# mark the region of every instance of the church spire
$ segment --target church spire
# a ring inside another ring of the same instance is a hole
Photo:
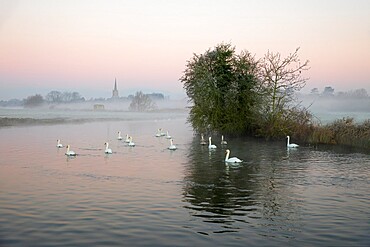
[[[115,82],[113,91],[112,92],[112,98],[116,99],[119,98],[117,87],[117,84],[116,79],[115,77]]]

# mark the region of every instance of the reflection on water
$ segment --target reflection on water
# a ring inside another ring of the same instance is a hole
[[[213,136],[212,140],[219,148],[209,151],[208,146],[200,146],[200,137],[194,134],[183,118],[154,120],[149,118],[138,121],[112,121],[77,124],[4,128],[0,131],[0,151],[0,246],[49,246],[53,245],[92,246],[96,245],[111,246],[186,246],[193,245],[278,246],[287,245],[332,246],[365,245],[370,241],[368,220],[369,216],[370,186],[368,182],[370,171],[370,155],[345,151],[303,146],[295,150],[287,150],[284,142],[273,142],[244,138],[227,138],[228,146],[220,146],[221,136]],[[158,128],[169,130],[178,149],[174,151],[168,150],[169,139],[154,137]],[[226,148],[230,149],[232,154],[245,161],[236,166],[225,165],[224,161]],[[117,140],[117,131],[134,136],[136,146],[132,148],[122,141]],[[65,157],[65,148],[55,148],[57,138],[65,145],[69,144],[78,155],[74,157]],[[107,140],[113,151],[111,155],[104,154],[104,144]]]
[[[199,233],[210,235],[232,232],[238,236],[242,236],[246,233],[260,235],[248,239],[256,245],[263,243],[266,238],[273,242],[266,241],[268,245],[278,245],[288,242],[310,242],[314,245],[345,245],[343,241],[350,243],[365,243],[370,239],[366,234],[370,227],[361,217],[362,212],[370,213],[366,205],[369,201],[369,189],[368,178],[370,174],[369,156],[358,154],[338,154],[325,151],[315,150],[309,147],[302,147],[298,149],[284,149],[284,143],[269,143],[252,139],[233,139],[228,146],[236,154],[245,161],[241,166],[231,167],[221,162],[225,148],[221,152],[211,153],[205,148],[198,145],[200,139],[194,139],[188,154],[189,161],[184,184],[184,199],[190,204],[185,207],[190,210],[191,214],[205,223],[212,223],[209,227],[203,228]],[[352,199],[360,194],[362,199],[356,202]],[[348,213],[357,206],[356,212]],[[232,239],[226,243],[235,243]],[[325,228],[325,233],[319,232]]]

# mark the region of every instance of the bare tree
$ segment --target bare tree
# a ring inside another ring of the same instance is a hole
[[[298,56],[299,47],[293,52],[283,59],[279,53],[275,53],[268,51],[267,53],[261,62],[261,73],[260,77],[261,83],[261,91],[265,103],[263,105],[263,112],[267,118],[266,120],[272,124],[282,116],[295,100],[294,94],[305,86],[306,82],[309,79],[302,76],[302,72],[309,69],[308,65],[309,61],[301,62]]]
[[[136,93],[130,104],[129,109],[131,111],[139,111],[139,112],[152,110],[156,109],[156,107],[155,103],[151,100],[149,96],[140,91],[138,92],[136,92]]]
[[[30,108],[35,107],[42,105],[44,101],[43,97],[39,94],[35,94],[37,95],[27,97],[24,101],[24,107]]]
[[[46,95],[45,100],[48,102],[54,103],[58,103],[62,102],[62,93],[58,91],[54,91],[56,90],[50,92]]]

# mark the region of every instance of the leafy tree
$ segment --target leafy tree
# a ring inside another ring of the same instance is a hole
[[[149,96],[140,91],[138,93],[137,91],[131,102],[129,108],[130,111],[138,111],[140,112],[152,110],[156,109],[156,107],[155,103],[151,100]]]
[[[190,100],[193,104],[190,111],[189,120],[194,129],[202,132],[215,130],[220,132],[238,134],[251,132],[255,126],[256,105],[258,101],[258,96],[255,88],[257,84],[258,80],[257,74],[258,70],[258,63],[250,53],[245,51],[238,55],[235,54],[235,49],[229,44],[221,44],[216,46],[213,50],[208,50],[203,54],[197,55],[195,53],[191,60],[187,62],[186,68],[183,75],[180,79],[187,94]]]
[[[27,97],[24,101],[24,106],[27,107],[31,107],[29,108],[36,107],[42,105],[44,101],[43,97],[39,94],[35,94],[37,95]]]
[[[324,88],[324,90],[322,94],[324,96],[334,96],[334,88],[330,87],[332,86],[328,86]]]
[[[260,72],[260,79],[261,85],[260,90],[262,97],[264,103],[260,105],[261,107],[260,111],[264,125],[262,129],[263,135],[272,136],[277,136],[286,134],[287,130],[287,121],[292,114],[290,114],[290,107],[296,107],[292,104],[295,102],[295,93],[304,87],[306,82],[309,79],[302,76],[302,71],[305,71],[309,69],[308,65],[309,61],[307,60],[301,64],[298,54],[299,49],[298,47],[295,51],[284,58],[281,57],[280,53],[274,53],[269,51],[264,57],[261,63]]]

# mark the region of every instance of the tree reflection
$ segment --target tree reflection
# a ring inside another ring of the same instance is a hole
[[[190,204],[186,205],[194,217],[199,217],[206,222],[221,224],[223,228],[237,230],[241,224],[252,223],[260,227],[268,226],[280,229],[287,227],[285,223],[292,221],[299,224],[301,196],[297,186],[301,179],[305,179],[306,168],[297,162],[289,157],[284,143],[271,143],[262,141],[239,139],[233,139],[228,146],[232,149],[235,154],[245,161],[239,167],[229,167],[224,162],[224,154],[225,150],[221,148],[209,155],[208,150],[200,145],[198,137],[194,137],[192,144],[187,156],[188,160],[185,175],[185,181],[183,191],[184,200]],[[294,156],[303,159],[307,158],[305,153],[297,150]]]

